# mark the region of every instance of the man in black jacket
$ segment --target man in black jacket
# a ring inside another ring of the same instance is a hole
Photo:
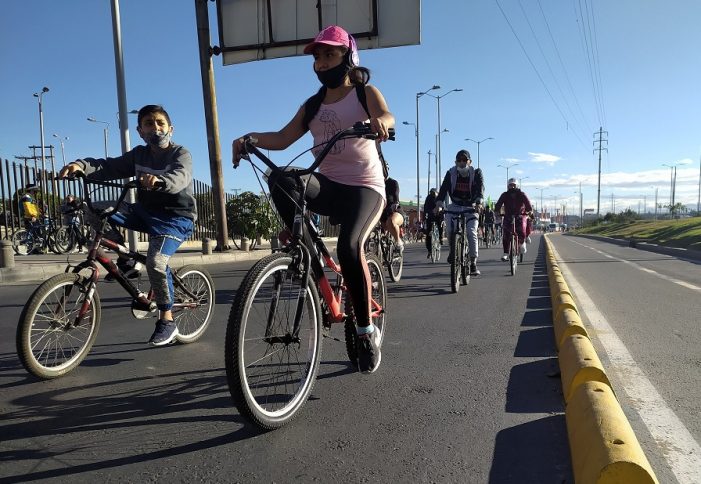
[[[434,212],[436,205],[438,192],[436,188],[432,188],[425,200],[423,209],[426,219],[426,225],[425,229],[426,233],[426,246],[428,253],[427,258],[431,258],[431,250],[432,242],[431,237],[433,228],[433,224],[438,224],[439,235],[441,246],[443,243],[443,212],[436,214]]]

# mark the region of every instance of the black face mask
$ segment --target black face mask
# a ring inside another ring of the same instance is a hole
[[[339,87],[343,82],[351,67],[348,60],[345,56],[343,62],[337,66],[325,71],[315,71],[319,80],[322,84],[324,86],[331,89]]]

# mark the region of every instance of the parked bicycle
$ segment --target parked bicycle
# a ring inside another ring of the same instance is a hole
[[[60,254],[56,248],[55,239],[57,228],[52,218],[45,217],[29,224],[28,228],[20,228],[14,232],[11,240],[13,249],[17,255],[28,255],[34,253],[45,253],[49,250],[55,253]]]
[[[84,223],[84,211],[82,207],[67,211],[65,214],[71,217],[68,224],[58,229],[55,236],[55,246],[58,253],[65,254],[72,252],[77,246],[81,248],[87,247],[90,242],[90,227]]]
[[[375,254],[385,267],[392,282],[397,282],[401,279],[403,268],[403,255],[392,236],[378,223],[366,240],[365,247],[365,254]]]
[[[444,210],[450,216],[453,229],[449,242],[451,245],[451,251],[453,255],[453,259],[451,262],[451,289],[453,293],[457,293],[462,285],[467,285],[470,281],[470,261],[467,255],[468,249],[467,226],[467,221],[477,217],[474,207],[464,211],[458,211]]]
[[[310,221],[306,203],[302,196],[302,203],[297,205],[289,243],[277,252],[262,259],[249,270],[237,291],[227,325],[225,359],[228,386],[234,402],[240,413],[263,429],[277,429],[292,420],[307,401],[315,383],[322,351],[322,333],[336,323],[343,323],[347,355],[353,366],[357,366],[358,344],[355,315],[339,266],[330,255],[314,224]],[[249,160],[252,153],[277,175],[293,177],[301,193],[306,189],[304,176],[313,172],[321,163],[338,140],[355,137],[376,138],[368,124],[356,123],[353,127],[339,132],[332,137],[308,169],[283,170],[272,162],[256,146],[255,138],[247,138],[243,145],[243,158]],[[384,339],[386,328],[386,292],[381,261],[370,253],[367,258],[371,282],[372,301],[371,319]],[[313,241],[311,248],[306,244],[302,234],[305,225]],[[329,269],[333,284],[323,269],[324,265]]]
[[[74,266],[69,264],[64,273],[52,277],[40,284],[27,301],[20,315],[16,336],[16,346],[20,360],[27,371],[40,378],[49,379],[61,376],[76,368],[88,354],[96,338],[101,323],[101,304],[97,285],[100,273],[98,263],[127,291],[132,300],[132,313],[135,318],[142,319],[158,315],[153,290],[141,291],[138,280],[133,284],[102,249],[107,249],[145,265],[146,257],[104,237],[109,228],[108,218],[115,213],[124,200],[129,190],[137,187],[138,182],[134,181],[123,184],[82,178],[85,186],[85,201],[89,210],[95,213],[99,220],[85,261]],[[213,282],[207,270],[197,265],[187,265],[177,270],[171,268],[174,291],[173,317],[178,327],[177,341],[183,343],[193,343],[202,336],[211,321],[215,302],[215,291]],[[97,213],[91,203],[89,185],[111,186],[121,188],[121,194],[114,207]]]

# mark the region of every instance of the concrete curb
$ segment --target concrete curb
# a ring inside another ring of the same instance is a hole
[[[659,483],[614,393],[609,380],[584,327],[572,295],[558,266],[549,241],[546,235],[546,256],[559,365],[566,408],[566,421],[574,476],[577,483]]]

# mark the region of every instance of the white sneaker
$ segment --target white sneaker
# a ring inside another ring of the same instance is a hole
[[[508,261],[509,259],[509,254],[507,253],[503,253],[505,254],[501,257],[501,261]]]
[[[526,244],[525,242],[521,244],[520,249],[520,254],[522,254],[522,255],[527,253],[527,249]]]

